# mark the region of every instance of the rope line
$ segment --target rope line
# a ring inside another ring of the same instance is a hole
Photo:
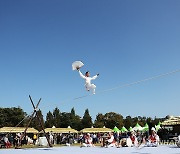
[[[152,80],[163,77],[167,76],[180,72],[180,69],[178,69],[167,73],[165,73],[151,77],[136,81],[131,83],[126,83],[128,84],[121,85],[108,89],[103,90],[95,93],[97,94],[95,95],[102,93],[114,90],[125,87],[127,87],[142,83],[142,82],[146,82],[147,81]],[[73,100],[76,100],[84,98],[90,96],[94,95],[93,94],[89,94],[87,95],[86,95],[74,98]]]
[[[23,118],[25,119],[23,119],[14,127],[13,127],[7,135],[9,135],[15,128],[16,130],[16,126],[17,128],[23,121],[29,117],[31,116],[29,115],[28,115]]]
[[[180,69],[177,70],[176,70],[166,73],[162,74],[147,78],[141,80],[126,84],[122,85],[112,88],[98,92],[100,93],[113,90],[120,88],[127,87],[137,84],[139,84],[143,82],[150,81],[148,80],[153,80],[159,78],[170,75],[180,72]]]

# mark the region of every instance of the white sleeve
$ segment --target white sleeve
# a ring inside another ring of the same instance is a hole
[[[110,143],[112,143],[114,139],[114,136],[111,136],[110,140],[109,138],[108,141]]]
[[[80,70],[79,71],[80,77],[84,79],[86,79],[86,77],[82,74]]]
[[[88,140],[89,144],[92,144],[92,138],[91,138]]]
[[[91,80],[95,80],[98,76],[99,75],[96,75],[92,77]]]
[[[156,135],[156,142],[160,142],[158,141],[160,140],[158,135]]]

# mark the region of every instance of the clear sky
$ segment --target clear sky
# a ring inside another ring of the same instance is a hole
[[[129,87],[122,88],[88,97],[74,101],[73,98],[88,94],[84,88],[84,81],[79,76],[78,72],[72,70],[71,65],[74,60],[82,60],[85,64],[81,71],[90,70],[92,76],[100,72],[99,78],[94,81],[97,87],[97,92],[107,89],[153,76],[172,71],[180,68],[180,0],[65,0],[1,0],[0,5],[0,107],[22,107],[28,114],[33,110],[27,95],[31,95],[35,103],[42,97],[41,107],[44,117],[49,110],[51,111],[57,106],[61,112],[69,112],[74,107],[77,114],[83,116],[85,108],[88,108],[93,119],[99,113],[104,113],[112,111],[122,114],[124,117],[128,115],[135,116],[165,117],[167,115],[171,115],[180,116],[180,73],[153,80]]]

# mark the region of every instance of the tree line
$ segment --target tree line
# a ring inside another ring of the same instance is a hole
[[[143,126],[147,123],[150,127],[157,125],[158,122],[161,122],[167,117],[163,118],[158,118],[156,117],[154,118],[142,116],[133,117],[129,116],[123,117],[121,114],[113,112],[109,112],[104,114],[100,113],[97,114],[95,120],[93,121],[88,109],[87,108],[84,112],[83,118],[78,115],[77,115],[74,108],[72,108],[70,112],[61,112],[59,108],[56,107],[52,112],[50,111],[47,113],[45,119],[43,116],[41,110],[37,111],[37,113],[41,119],[45,128],[50,128],[54,126],[57,128],[66,128],[69,126],[74,129],[78,130],[78,131],[83,129],[84,128],[89,128],[93,126],[93,127],[100,128],[104,127],[113,129],[114,127],[115,126],[119,128],[123,127],[124,125],[127,129],[131,126],[135,126],[137,122],[138,123],[142,126]],[[24,112],[22,108],[18,107],[13,107],[11,108],[0,108],[0,128],[3,127],[14,127],[18,125],[20,127],[26,126],[30,118],[30,114],[29,117],[26,112]],[[34,127],[36,129],[40,131],[41,127],[38,120],[37,116],[36,114],[30,125],[30,127]]]

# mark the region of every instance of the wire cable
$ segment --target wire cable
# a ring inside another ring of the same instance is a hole
[[[8,135],[17,127],[26,119],[30,117],[30,115],[28,115],[24,117],[16,126],[11,129],[7,135]]]
[[[146,82],[150,80],[154,80],[158,78],[161,78],[167,76],[172,75],[176,73],[180,72],[180,69],[178,69],[167,73],[165,73],[158,75],[150,77],[144,79],[129,83],[121,85],[111,88],[107,89],[97,92],[96,91],[96,95],[102,93],[114,90],[121,88],[127,87],[142,83],[142,82]],[[87,95],[86,95],[74,98],[73,100],[76,100],[84,98],[90,96],[95,95],[93,94],[89,94]]]

